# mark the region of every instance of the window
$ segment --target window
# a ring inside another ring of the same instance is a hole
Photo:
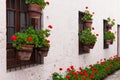
[[[79,36],[80,36],[82,30],[84,30],[86,28],[83,21],[82,20],[83,15],[84,17],[84,13],[83,12],[79,12]],[[78,41],[79,39],[78,43],[79,41],[79,54],[88,53],[90,52],[90,49],[88,47],[84,48],[83,49],[83,45],[80,41],[80,37],[79,38]]]
[[[107,29],[107,20],[103,20],[103,28],[104,26],[103,31],[103,35]],[[105,43],[107,42],[104,40],[104,35],[103,38],[104,46],[103,44],[104,49],[110,48],[109,47],[109,45]]]
[[[16,33],[14,32],[20,32],[24,30],[30,25],[34,25],[35,22],[38,22],[37,26],[36,24],[35,27],[37,29],[41,29],[41,18],[39,19],[30,19],[27,13],[27,7],[25,3],[25,0],[7,0],[7,15],[6,13],[7,17],[7,27],[6,25],[7,31],[7,69],[11,71],[11,70],[15,69],[13,70],[21,69],[27,67],[33,66],[37,64],[42,64],[43,62],[43,57],[39,56],[41,55],[36,54],[32,54],[32,56],[30,60],[28,61],[22,61],[18,60],[16,53],[16,51],[12,46],[11,36],[14,34]],[[35,49],[34,52],[35,53],[36,53]]]

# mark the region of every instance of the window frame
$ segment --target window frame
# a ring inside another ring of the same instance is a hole
[[[6,24],[7,33],[6,31],[7,37],[7,41],[6,39],[7,45],[6,43],[7,47],[7,70],[9,71],[21,69],[33,66],[40,64],[43,64],[44,62],[44,57],[42,57],[42,56],[38,54],[36,49],[33,49],[33,53],[34,53],[36,54],[32,54],[32,59],[31,57],[30,61],[22,61],[18,60],[18,57],[16,53],[16,49],[13,47],[12,46],[11,42],[8,42],[8,39],[10,39],[10,37],[8,37],[8,25],[9,27],[8,22],[9,22],[8,17],[8,12],[10,11],[14,11],[14,19],[13,17],[14,21],[14,26],[15,30],[14,33],[17,32],[18,32],[22,31],[20,25],[20,16],[21,18],[20,14],[23,13],[25,13],[26,16],[25,19],[26,22],[25,23],[25,29],[27,28],[26,26],[33,25],[34,25],[35,29],[42,29],[42,24],[41,26],[42,22],[42,18],[40,16],[40,19],[31,19],[29,20],[31,21],[27,21],[30,19],[26,19],[28,18],[27,9],[27,5],[25,9],[27,10],[21,10],[20,5],[24,4],[26,4],[21,2],[24,1],[25,3],[25,0],[12,0],[7,0],[6,3],[6,13],[7,11],[6,16],[7,19],[6,20],[7,26]],[[13,1],[14,7],[12,7],[16,9],[8,8],[10,7],[9,5],[10,1],[11,1],[11,4]],[[36,20],[39,24],[40,25],[35,25]]]

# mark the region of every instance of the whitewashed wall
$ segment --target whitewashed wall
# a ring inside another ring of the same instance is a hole
[[[116,20],[116,24],[113,28],[113,32],[117,31],[117,24],[120,24],[120,7],[119,5],[120,1],[118,0],[49,0],[50,4],[50,5],[45,8],[44,13],[44,27],[48,27],[46,26],[50,24],[54,27],[51,32],[51,36],[49,38],[51,41],[51,45],[50,49],[49,54],[46,58],[45,56],[45,64],[21,70],[11,72],[7,72],[6,69],[6,1],[4,0],[0,0],[0,25],[0,80],[47,80],[54,71],[58,71],[58,68],[61,67],[65,68],[71,65],[73,65],[77,68],[80,66],[87,66],[88,64],[92,64],[101,59],[102,58],[107,58],[116,54],[117,54],[117,38],[116,41],[112,44],[114,45],[110,45],[109,49],[103,49],[103,19],[105,19],[110,16],[110,17],[115,19]],[[90,10],[95,12],[93,23],[93,27],[95,27],[95,33],[97,33],[99,34],[97,42],[95,45],[94,49],[90,50],[90,53],[81,55],[78,55],[78,11],[83,11],[85,10],[85,6],[88,6]]]

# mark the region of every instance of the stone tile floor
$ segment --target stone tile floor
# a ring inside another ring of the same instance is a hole
[[[117,71],[110,76],[109,76],[103,80],[120,80],[120,70]]]

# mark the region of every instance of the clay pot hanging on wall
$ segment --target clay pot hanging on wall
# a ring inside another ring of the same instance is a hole
[[[113,40],[106,40],[106,44],[111,44]]]
[[[91,28],[92,26],[92,20],[87,20],[83,23],[85,24],[85,28]]]
[[[40,18],[41,14],[42,8],[40,5],[34,4],[30,4],[29,6],[28,4],[28,9],[29,17],[32,18]]]
[[[92,49],[94,48],[95,42],[94,42],[90,44],[89,43],[89,48]]]
[[[37,51],[41,56],[46,57],[48,55],[49,47],[40,47],[42,48],[37,48]]]
[[[32,52],[33,52],[33,49],[34,45],[22,45],[22,49],[17,51],[19,59],[22,60],[30,60]]]

